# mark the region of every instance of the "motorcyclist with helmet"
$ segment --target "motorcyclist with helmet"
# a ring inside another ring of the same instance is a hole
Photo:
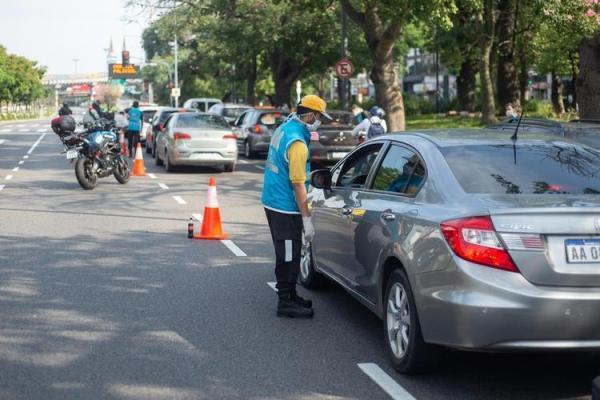
[[[366,132],[367,139],[381,135],[387,133],[387,125],[385,119],[383,119],[385,113],[383,109],[377,106],[373,106],[369,111],[370,117],[365,119],[360,123],[356,125],[352,132],[353,136],[357,136],[361,132]]]

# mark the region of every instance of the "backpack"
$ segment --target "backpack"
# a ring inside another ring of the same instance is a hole
[[[373,119],[371,119],[371,124],[367,132],[367,139],[368,139],[385,134],[385,130],[378,118],[377,121],[373,121]]]

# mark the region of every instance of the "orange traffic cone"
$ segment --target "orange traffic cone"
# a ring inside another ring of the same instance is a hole
[[[194,235],[194,238],[198,239],[219,240],[227,239],[228,234],[223,232],[222,228],[221,219],[216,187],[216,181],[212,176],[209,180],[209,185],[201,229],[199,234]]]
[[[133,170],[131,175],[134,176],[145,176],[146,174],[144,165],[144,161],[142,153],[141,144],[138,142],[137,144],[134,163]]]

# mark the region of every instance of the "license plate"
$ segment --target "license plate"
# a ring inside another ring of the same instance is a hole
[[[219,158],[217,153],[195,153],[191,155],[191,158],[195,160],[213,160]]]
[[[334,153],[330,153],[332,159],[341,159],[345,157],[348,153],[346,152],[332,152]]]
[[[69,160],[77,158],[79,154],[77,150],[68,150],[66,153],[66,159]]]
[[[600,263],[600,239],[566,239],[565,244],[567,260],[568,263]]]

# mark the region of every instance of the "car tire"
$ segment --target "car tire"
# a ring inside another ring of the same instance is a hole
[[[145,148],[145,150],[147,154],[151,154],[152,150],[151,149],[148,145],[148,143],[146,143]]]
[[[159,155],[157,151],[155,150],[154,149],[155,155],[155,164],[156,166],[160,166],[163,165],[163,161],[161,160]]]
[[[224,172],[230,173],[235,171],[235,163],[231,163],[229,164],[225,164],[224,167]]]
[[[169,151],[165,150],[165,154],[164,163],[166,172],[170,173],[175,171],[175,167],[169,160],[168,152]]]
[[[310,244],[307,249],[303,248],[301,257],[300,266],[300,272],[298,276],[298,282],[304,287],[310,289],[315,289],[322,288],[327,283],[327,279],[321,274],[315,270],[314,263],[314,253],[312,250],[312,244]]]
[[[417,374],[429,371],[438,363],[442,350],[437,346],[425,343],[422,335],[414,297],[406,273],[401,269],[395,269],[387,281],[384,299],[383,329],[386,351],[395,369],[402,374]]]
[[[153,158],[156,158],[156,143],[154,140],[152,143],[151,154]]]
[[[244,154],[247,159],[251,159],[255,158],[255,153],[252,149],[251,143],[248,141],[246,141],[244,145]]]

